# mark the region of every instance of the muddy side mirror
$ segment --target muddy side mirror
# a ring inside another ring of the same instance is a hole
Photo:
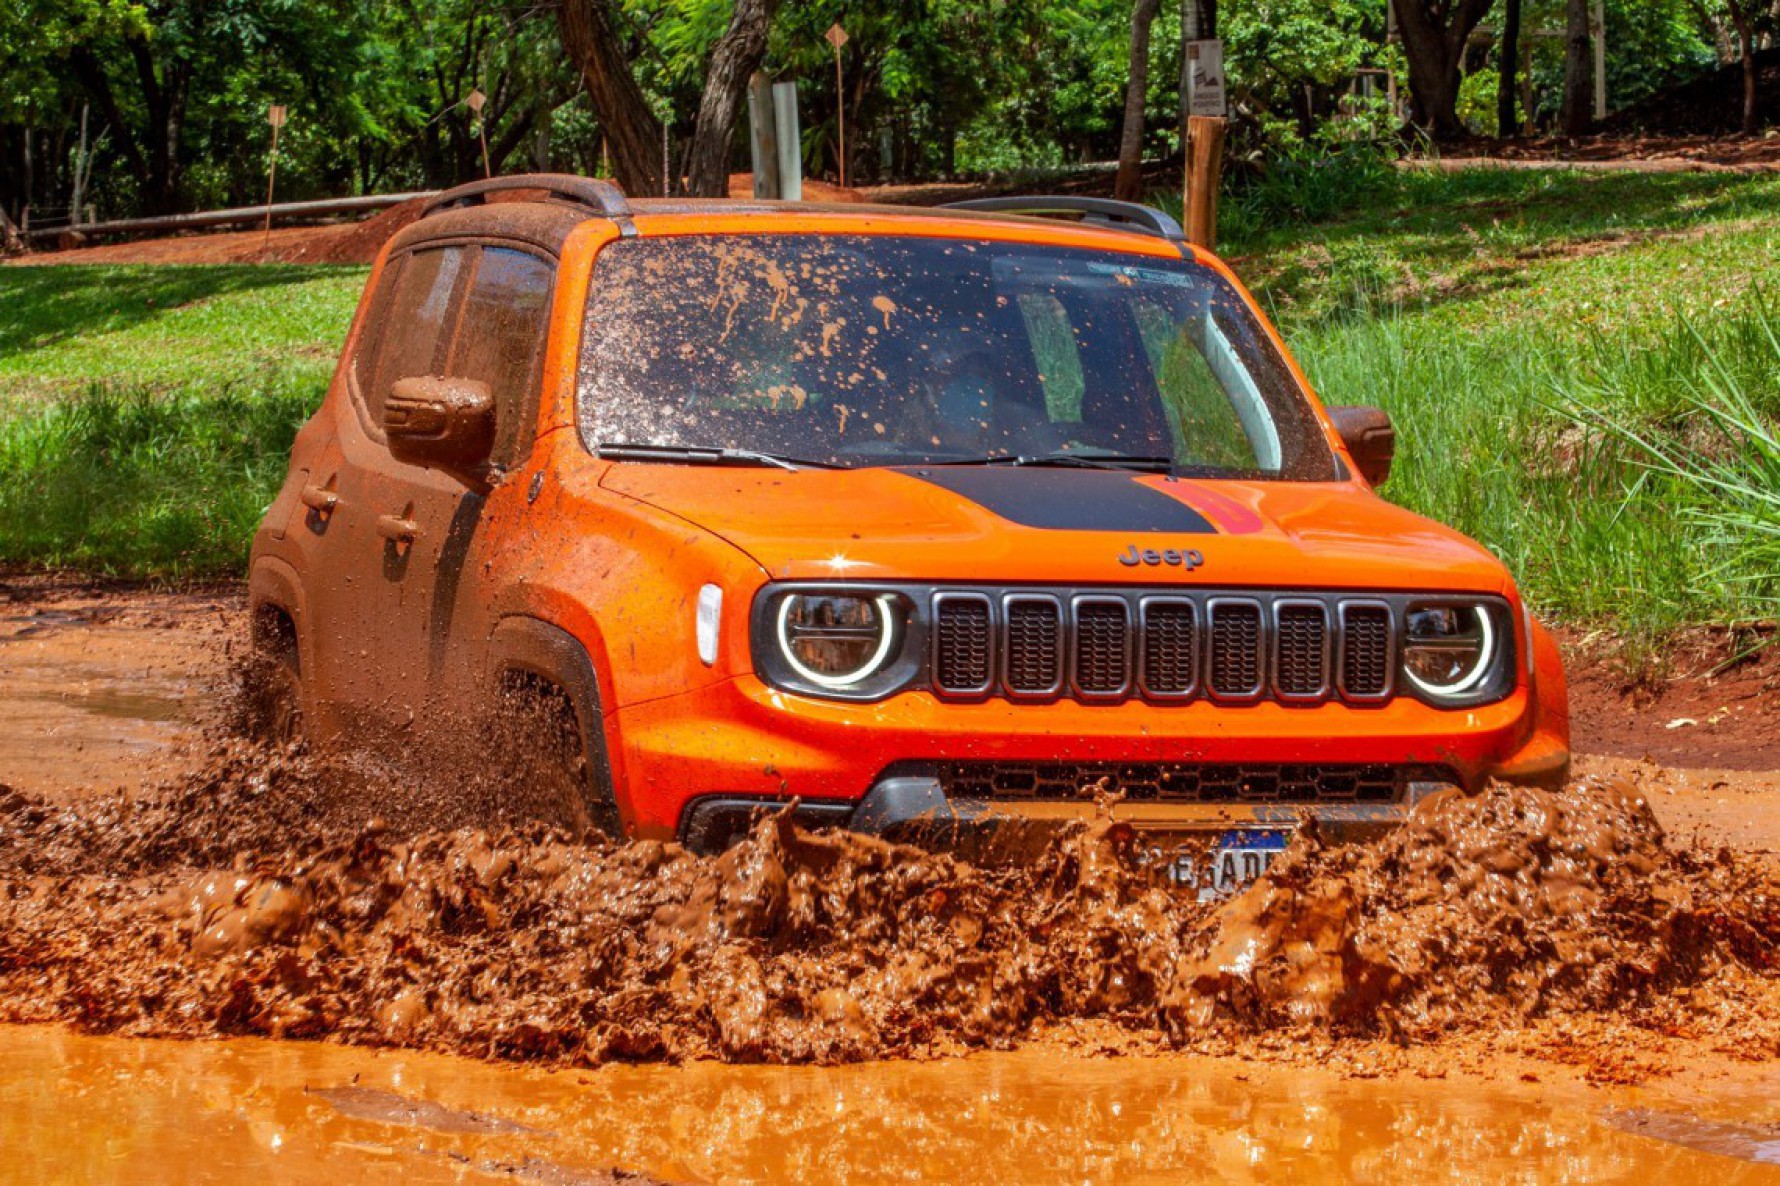
[[[1346,406],[1327,409],[1344,445],[1363,478],[1376,489],[1389,479],[1396,444],[1395,431],[1387,414],[1381,409],[1362,406]]]
[[[487,384],[475,380],[427,376],[396,380],[384,404],[384,428],[391,455],[404,463],[445,470],[468,481],[477,480],[490,460],[495,429],[494,402]]]

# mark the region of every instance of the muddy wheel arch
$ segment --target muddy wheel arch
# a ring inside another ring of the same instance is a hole
[[[560,692],[574,711],[588,773],[587,798],[592,815],[613,835],[622,835],[620,805],[610,755],[600,680],[586,648],[570,633],[538,618],[511,615],[497,623],[490,638],[490,661],[487,683],[492,704],[521,680],[538,680]]]

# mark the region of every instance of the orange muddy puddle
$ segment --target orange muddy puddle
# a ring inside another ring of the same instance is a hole
[[[1607,1091],[1568,1086],[1345,1080],[1320,1072],[1192,1057],[1089,1059],[1044,1046],[940,1061],[815,1068],[686,1065],[562,1071],[501,1067],[442,1056],[248,1040],[188,1043],[84,1037],[48,1027],[2,1027],[0,1039],[0,1181],[371,1182],[485,1181],[604,1182],[611,1167],[680,1182],[1132,1182],[1225,1181],[1506,1182],[1780,1183],[1780,1093],[1759,1079],[1737,1096],[1688,1098],[1685,1087]]]
[[[240,604],[235,594],[151,593],[110,594],[99,591],[0,604],[0,781],[46,795],[65,795],[100,787],[136,787],[179,770],[171,750],[213,706],[225,674],[226,643]]]

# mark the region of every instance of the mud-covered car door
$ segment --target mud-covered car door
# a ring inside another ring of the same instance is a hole
[[[314,638],[315,685],[327,690],[325,702],[334,726],[380,730],[392,715],[406,716],[406,703],[392,703],[407,665],[390,644],[399,629],[404,574],[415,559],[410,548],[390,539],[390,514],[404,506],[382,429],[383,410],[394,378],[410,372],[428,373],[443,350],[459,284],[466,277],[466,249],[452,246],[412,250],[392,256],[386,263],[345,376],[349,398],[337,419],[335,437],[305,479],[306,547],[311,559],[305,587]]]
[[[487,624],[477,611],[482,599],[479,534],[493,489],[529,455],[535,433],[544,346],[555,274],[555,260],[530,245],[489,241],[476,246],[439,373],[448,379],[483,384],[492,398],[495,418],[488,484],[472,489],[459,487],[449,499],[434,496],[436,472],[406,470],[415,480],[407,495],[424,565],[408,572],[405,598],[423,605],[424,612],[404,614],[402,644],[414,660],[413,677],[430,689],[473,679],[481,672]]]

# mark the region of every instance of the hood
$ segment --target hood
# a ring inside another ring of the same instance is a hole
[[[845,579],[1076,584],[1142,584],[1504,592],[1510,582],[1496,558],[1457,532],[1390,504],[1356,484],[1210,481],[1091,469],[932,466],[801,471],[622,463],[609,467],[601,486],[683,518],[729,541],[755,559],[775,579]]]

